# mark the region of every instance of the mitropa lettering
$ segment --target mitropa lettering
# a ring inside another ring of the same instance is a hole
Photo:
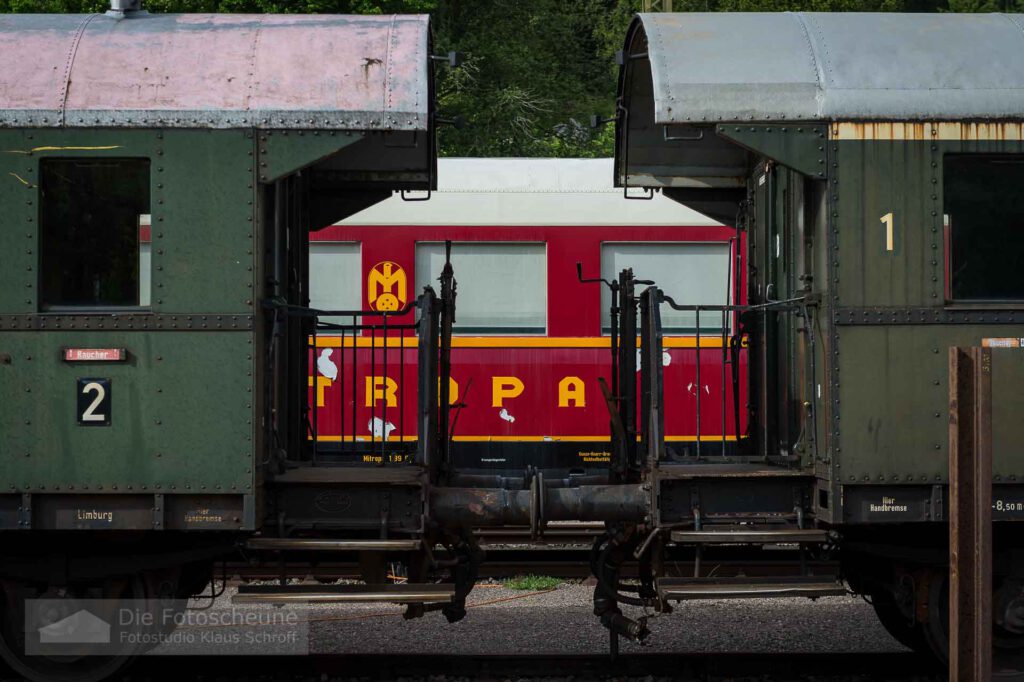
[[[362,404],[369,409],[386,404],[389,408],[398,407],[398,382],[393,378],[380,375],[372,376],[367,374],[359,384],[362,389]],[[520,378],[513,376],[492,376],[491,381],[491,395],[490,402],[493,407],[506,407],[515,399],[523,395],[527,390],[527,385]],[[586,408],[586,387],[583,379],[577,376],[566,376],[557,381],[557,408]],[[316,407],[325,407],[325,390],[335,382],[329,378],[322,376],[310,376],[307,383],[310,388],[316,386]],[[460,394],[460,384],[453,378],[449,378],[449,402],[454,405],[458,403]]]

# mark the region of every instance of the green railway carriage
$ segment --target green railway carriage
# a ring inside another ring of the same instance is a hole
[[[927,643],[945,657],[949,434],[949,347],[992,345],[993,503],[995,538],[997,642],[1020,639],[1015,614],[1021,609],[1021,567],[1013,558],[1024,542],[1017,523],[1024,518],[1024,390],[1024,281],[1019,273],[1024,240],[1024,73],[1019,69],[1024,23],[1019,15],[784,14],[647,14],[633,21],[621,66],[616,179],[620,186],[657,190],[747,232],[749,248],[744,262],[752,309],[742,323],[752,343],[754,454],[765,462],[813,475],[811,511],[819,524],[840,532],[845,574],[856,590],[872,594],[883,621],[900,640],[918,648]]]
[[[66,589],[79,596],[186,596],[207,582],[212,559],[234,549],[239,533],[258,530],[267,511],[264,481],[280,467],[278,452],[301,450],[306,364],[302,320],[284,320],[267,309],[267,301],[307,302],[305,251],[308,229],[336,221],[399,190],[430,190],[434,184],[433,90],[427,17],[156,15],[130,8],[101,15],[8,15],[0,18],[0,49],[8,64],[0,75],[0,280],[0,533],[3,543],[3,654],[23,675],[98,676],[117,667],[101,658],[67,662],[25,657],[18,631],[24,599]]]

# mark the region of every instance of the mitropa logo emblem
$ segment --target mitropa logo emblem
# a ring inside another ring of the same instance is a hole
[[[403,268],[394,262],[384,261],[375,265],[369,272],[367,284],[368,299],[371,309],[379,311],[396,311],[403,307],[407,300],[407,277]]]

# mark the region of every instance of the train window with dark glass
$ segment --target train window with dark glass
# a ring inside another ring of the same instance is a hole
[[[1024,282],[1019,269],[1020,256],[1024,251],[1024,155],[965,155],[948,155],[944,161],[944,217],[946,241],[947,297],[955,301],[983,301],[1024,300]]]
[[[466,334],[543,334],[546,330],[546,304],[547,282],[545,244],[515,242],[493,243],[457,242],[452,245],[451,258],[458,284],[455,332]],[[445,247],[443,243],[419,243],[416,248],[415,277],[418,291],[430,283],[437,290],[437,279],[445,263]]]
[[[143,307],[149,305],[150,226],[149,163],[147,159],[63,159],[42,159],[40,163],[40,307],[45,310],[68,308],[112,308]]]
[[[728,305],[731,301],[732,281],[729,274],[730,245],[724,242],[706,243],[647,243],[606,243],[602,245],[601,262],[601,276],[606,279],[617,279],[622,269],[631,268],[638,279],[651,280],[679,305]],[[663,328],[666,333],[694,333],[698,327],[696,311],[676,311],[666,305],[661,308]],[[721,331],[723,322],[721,313],[702,312],[700,318],[701,333]],[[610,332],[610,293],[607,287],[602,287],[602,326],[605,333]]]

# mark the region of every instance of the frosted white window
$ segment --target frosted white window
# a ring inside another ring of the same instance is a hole
[[[146,234],[151,232],[151,214],[141,214],[139,218],[139,306],[146,307],[151,306],[152,272],[152,251],[151,234]]]
[[[607,243],[602,245],[601,272],[603,278],[617,280],[621,270],[631,267],[637,279],[651,280],[679,305],[724,305],[730,303],[729,256],[729,243]],[[676,311],[666,304],[660,309],[663,327],[666,332],[686,333],[696,331],[696,313],[692,311]],[[700,322],[702,332],[722,329],[722,317],[720,312],[702,312]],[[606,287],[602,287],[602,322],[606,332],[610,327],[610,293]],[[644,286],[639,286],[637,293],[643,290]]]
[[[310,242],[309,259],[310,307],[322,310],[360,310],[364,308],[362,304],[362,274],[360,245],[356,243],[318,242]],[[351,323],[351,318],[342,319],[324,316],[323,321],[330,321]]]
[[[453,243],[451,259],[458,285],[456,303],[456,331],[462,333],[544,333],[546,329],[546,253],[544,243],[464,243]],[[439,293],[437,280],[445,263],[445,245],[441,243],[419,243],[416,251],[415,278],[418,292],[428,283]]]
[[[142,242],[139,248],[139,305],[142,307],[147,307],[151,305],[151,242]]]

